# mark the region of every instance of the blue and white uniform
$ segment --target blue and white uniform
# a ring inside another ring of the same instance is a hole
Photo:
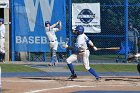
[[[59,31],[59,29],[57,28],[52,28],[51,26],[49,27],[44,28],[46,29],[46,34],[48,38],[50,48],[54,50],[57,50],[58,46],[58,43],[57,38],[55,34],[55,32]]]
[[[87,41],[89,41],[89,38],[84,34],[80,34],[82,35],[78,35],[77,38],[75,45],[75,50],[77,49],[77,51],[76,51],[75,52],[75,53],[71,55],[70,57],[66,59],[67,63],[69,64],[75,61],[79,60],[85,63],[84,64],[84,65],[87,70],[91,69],[90,68],[89,63],[89,55],[90,53],[87,46]],[[76,52],[77,52],[78,52],[77,54]]]
[[[89,39],[84,33],[84,27],[82,26],[78,26],[75,28],[75,32],[73,32],[77,35],[76,44],[75,42],[75,46],[76,47],[72,48],[75,52],[70,56],[66,59],[67,64],[70,70],[72,75],[71,74],[70,79],[73,79],[77,77],[77,75],[75,73],[74,68],[72,62],[79,60],[83,62],[85,67],[92,75],[96,77],[97,80],[101,79],[100,78],[97,74],[94,69],[92,69],[89,65],[89,57],[90,53],[87,46],[87,43],[91,45],[92,46],[94,50],[98,50],[97,49],[94,45],[90,39],[89,41]],[[69,48],[68,46],[64,46],[64,47]]]
[[[5,41],[5,26],[6,25],[2,24],[0,26],[0,52],[5,53],[4,45]]]
[[[5,51],[4,47],[5,39],[5,30],[4,19],[2,18],[0,18],[0,61],[5,62]]]
[[[56,32],[60,30],[61,30],[61,21],[59,21],[51,26],[50,27],[50,22],[48,21],[45,22],[45,27],[46,33],[48,40],[51,54],[51,65],[49,66],[54,66],[56,61],[57,62],[58,62],[56,54],[58,46],[57,36],[56,38],[55,32]],[[59,28],[56,28],[57,25],[59,25]]]

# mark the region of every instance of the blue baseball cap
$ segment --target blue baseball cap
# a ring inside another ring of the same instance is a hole
[[[3,25],[4,23],[4,19],[2,18],[0,18],[0,23],[1,21]]]
[[[48,23],[49,25],[50,23],[50,21],[46,21],[45,24],[46,27]]]

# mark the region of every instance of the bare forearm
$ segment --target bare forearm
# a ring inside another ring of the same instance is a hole
[[[59,23],[60,22],[57,22],[51,26],[52,28],[56,27]]]

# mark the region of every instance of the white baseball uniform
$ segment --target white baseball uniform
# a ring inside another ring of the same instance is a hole
[[[59,30],[58,28],[54,28],[51,26],[49,27],[44,28],[46,29],[46,34],[48,38],[49,42],[49,45],[51,49],[57,50],[58,44],[57,38],[55,34],[56,31],[60,31]]]
[[[89,63],[89,55],[90,53],[87,46],[87,41],[89,41],[89,38],[84,34],[80,34],[82,35],[78,35],[77,38],[75,45],[76,48],[78,49],[79,53],[75,53],[71,55],[71,56],[66,59],[67,63],[69,64],[77,60],[78,60],[78,58],[82,59],[80,60],[84,62],[84,65],[87,70],[91,69],[90,68]]]
[[[4,45],[5,41],[5,25],[3,24],[1,25],[0,26],[0,52],[5,53]]]

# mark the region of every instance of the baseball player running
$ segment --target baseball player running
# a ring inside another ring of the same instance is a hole
[[[5,30],[4,19],[2,18],[0,18],[0,62],[1,60],[4,64],[5,58],[5,52],[4,45],[5,41],[4,36],[5,38]]]
[[[92,69],[89,65],[89,55],[90,53],[87,46],[87,43],[91,45],[96,52],[97,49],[94,45],[92,41],[84,34],[84,27],[79,25],[79,26],[76,27],[74,31],[73,29],[74,34],[78,35],[77,36],[76,42],[74,47],[71,47],[65,44],[65,45],[62,46],[68,49],[71,49],[73,52],[73,54],[66,59],[67,64],[70,70],[72,75],[68,78],[70,79],[74,79],[78,77],[77,76],[75,73],[74,68],[72,62],[73,62],[77,60],[79,59],[77,58],[80,58],[82,62],[83,62],[86,69],[94,76],[95,76],[96,80],[100,80],[102,78],[98,75],[97,74],[94,69]]]
[[[55,32],[60,31],[62,27],[61,22],[62,21],[59,21],[52,25],[51,26],[49,21],[46,21],[45,23],[45,27],[47,38],[48,36],[50,50],[51,56],[51,64],[50,62],[49,66],[55,66],[56,63],[58,63],[57,56],[56,57],[56,52],[58,47],[58,43],[57,38],[55,34]],[[58,25],[58,28],[55,27]]]

